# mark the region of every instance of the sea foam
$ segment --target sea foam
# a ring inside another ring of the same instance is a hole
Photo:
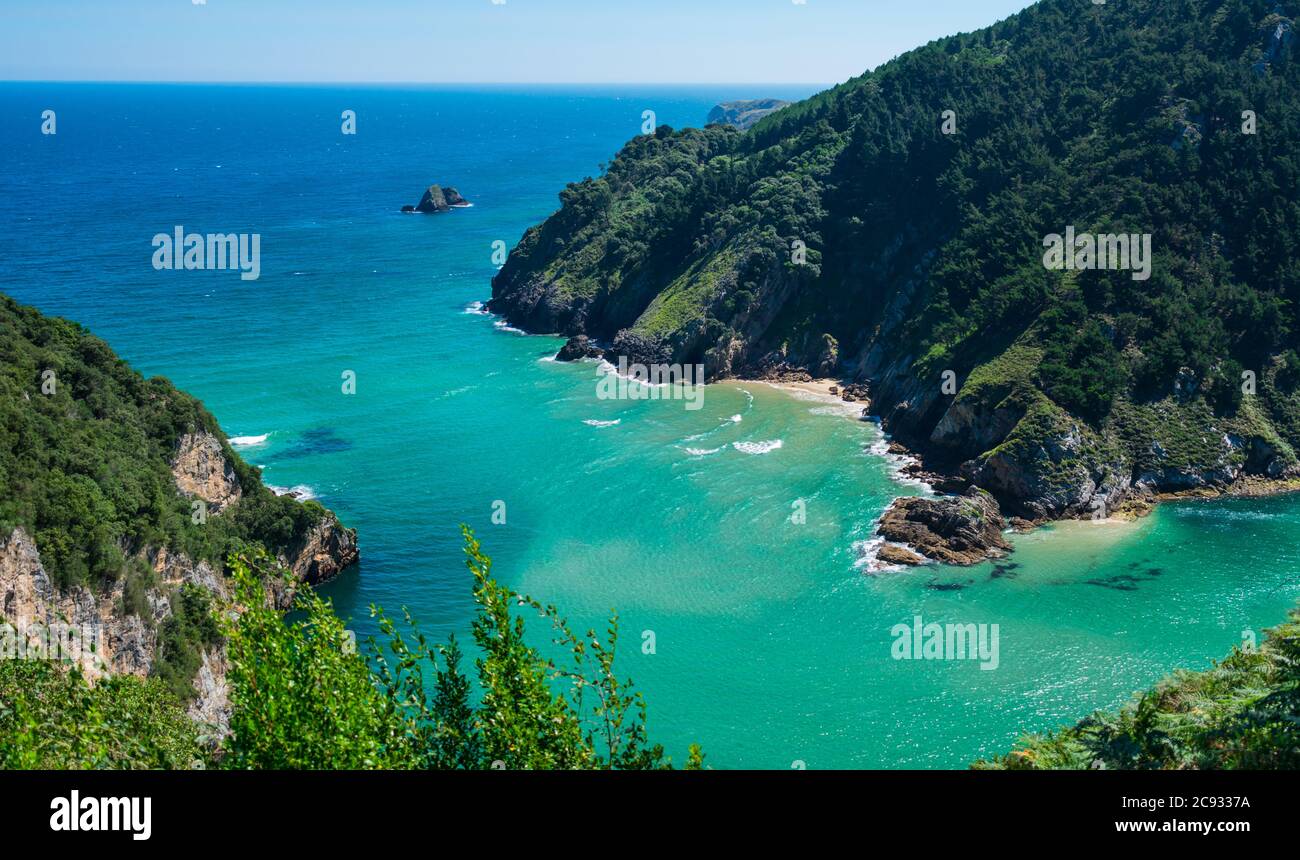
[[[732,446],[737,450],[747,454],[758,455],[765,454],[783,447],[783,439],[772,440],[757,442],[733,442]]]
[[[267,484],[267,488],[278,496],[283,496],[293,494],[297,500],[302,501],[312,500],[317,498],[315,491],[310,487],[306,485],[296,485],[292,487],[286,487],[271,485]]]
[[[684,449],[686,453],[692,456],[705,456],[717,453],[723,450],[724,446],[711,449],[701,449],[688,447]]]

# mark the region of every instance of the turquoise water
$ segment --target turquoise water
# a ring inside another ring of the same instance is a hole
[[[232,437],[267,438],[242,450],[273,485],[306,487],[360,531],[364,561],[325,590],[361,635],[371,631],[365,607],[409,605],[427,632],[464,631],[472,608],[455,524],[465,521],[478,531],[503,581],[563,608],[577,627],[598,626],[611,608],[620,612],[626,644],[619,662],[649,699],[652,734],[679,758],[698,740],[715,767],[955,767],[1006,748],[1021,732],[1047,729],[1119,702],[1176,666],[1203,667],[1251,631],[1276,623],[1300,595],[1300,500],[1284,498],[1170,505],[1138,524],[1064,524],[1019,538],[1011,566],[867,575],[855,547],[893,496],[918,490],[893,480],[893,465],[871,450],[880,434],[831,405],[758,384],[709,385],[699,411],[676,401],[599,400],[595,365],[550,362],[561,341],[505,331],[471,307],[488,296],[493,241],[509,243],[554,208],[563,184],[593,172],[641,127],[643,109],[672,125],[698,124],[718,99],[808,93],[782,87],[573,89],[99,86],[0,84],[0,291],[87,325],[144,373],[165,375],[206,402]],[[150,238],[178,224],[200,232],[260,232],[263,275],[246,283],[233,272],[156,272]],[[890,630],[920,613],[927,622],[999,624],[999,667],[983,672],[975,661],[895,661]],[[433,181],[456,186],[476,206],[435,217],[402,216],[397,210]],[[357,110],[358,135],[339,135],[339,112]],[[41,110],[58,111],[58,135],[39,135]],[[341,373],[356,372],[356,395],[341,393]],[[641,652],[644,631],[653,631],[655,654]],[[497,502],[505,503],[505,525],[490,519]]]

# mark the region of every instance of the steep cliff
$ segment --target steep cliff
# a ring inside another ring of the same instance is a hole
[[[1299,233],[1300,72],[1292,35],[1295,4],[1260,0],[1139,0],[1099,5],[1066,0],[1044,0],[992,27],[927,44],[853,80],[763,118],[744,134],[723,125],[677,131],[664,127],[627,143],[604,175],[567,186],[558,212],[526,232],[494,279],[489,309],[523,329],[600,340],[609,359],[703,363],[708,377],[835,376],[867,387],[873,414],[930,468],[990,490],[1008,513],[1032,519],[1107,513],[1137,496],[1218,489],[1257,479],[1288,480],[1300,473],[1300,269],[1290,261]]]
[[[223,564],[229,551],[260,543],[294,574],[289,582],[269,584],[268,599],[286,608],[297,584],[326,582],[358,559],[355,535],[320,505],[276,496],[232,449],[215,420],[199,403],[161,379],[144,380],[84,329],[0,297],[0,605],[6,649],[24,649],[76,661],[91,679],[112,673],[161,677],[191,708],[191,714],[221,730],[225,717],[224,653],[210,611],[230,598]]]

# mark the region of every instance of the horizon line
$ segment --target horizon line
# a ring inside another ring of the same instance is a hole
[[[0,83],[91,84],[243,85],[370,86],[626,86],[630,85],[643,86],[833,86],[844,82],[810,81],[559,81],[363,81],[261,80],[208,80],[94,79],[0,78]]]

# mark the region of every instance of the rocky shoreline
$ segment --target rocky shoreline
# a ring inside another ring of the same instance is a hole
[[[1090,516],[1068,515],[1027,518],[1016,516],[1004,517],[999,503],[993,495],[973,484],[963,474],[930,470],[924,464],[924,456],[893,440],[887,444],[890,453],[910,459],[912,463],[901,470],[902,474],[928,484],[939,495],[937,499],[896,498],[880,519],[876,534],[887,541],[875,553],[879,561],[898,567],[934,562],[957,565],[969,565],[1004,556],[1015,548],[1004,539],[972,541],[970,532],[985,518],[995,518],[1002,523],[999,532],[1008,530],[1023,533],[1053,522],[1073,519],[1116,520],[1133,521],[1149,515],[1162,502],[1235,498],[1258,498],[1300,492],[1300,476],[1273,477],[1244,475],[1231,482],[1171,491],[1132,490],[1114,508],[1096,511]],[[981,510],[978,515],[970,511],[961,525],[952,522],[951,503],[973,492],[982,493],[991,503],[993,510]],[[913,523],[917,518],[942,522],[945,528],[918,531]]]
[[[1025,532],[1050,522],[1067,519],[1130,520],[1146,516],[1162,501],[1242,496],[1253,497],[1300,491],[1300,476],[1295,469],[1273,469],[1274,457],[1266,458],[1274,475],[1249,473],[1244,465],[1234,468],[1218,463],[1206,468],[1142,472],[1128,477],[1078,475],[1082,485],[1062,498],[1060,487],[1044,486],[1035,491],[1039,478],[1034,471],[1057,462],[1081,442],[1053,437],[1041,439],[1039,453],[1030,457],[1001,453],[981,460],[956,460],[944,444],[917,449],[901,442],[890,431],[893,424],[909,425],[910,401],[880,409],[871,396],[871,385],[857,380],[816,376],[805,367],[773,360],[756,367],[746,367],[712,380],[758,382],[861,406],[860,420],[879,420],[888,445],[883,452],[899,460],[898,478],[927,486],[936,498],[906,496],[895,499],[876,525],[873,559],[895,569],[929,563],[970,565],[1014,551],[1002,535],[1005,530]],[[945,439],[968,431],[994,449],[998,419],[973,410],[952,408],[934,432]],[[614,361],[636,344],[616,342],[607,348],[583,333],[570,337],[555,358],[560,361],[599,359]]]
[[[1013,549],[1003,535],[1006,525],[996,500],[985,491],[973,487],[960,496],[942,496],[937,498],[907,497],[896,499],[882,516],[877,526],[877,534],[889,541],[877,554],[878,558],[891,563],[911,566],[921,564],[928,560],[957,565],[971,565],[989,558],[1002,557]]]

